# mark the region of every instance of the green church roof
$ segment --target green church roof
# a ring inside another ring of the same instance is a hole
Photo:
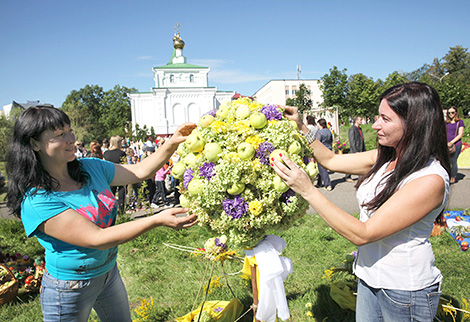
[[[172,62],[174,57],[175,59],[176,55],[176,51],[177,50],[173,49],[172,55],[169,63],[163,66],[153,67],[156,69],[160,69],[179,68],[203,68],[205,69],[209,67],[206,67],[201,66],[185,63],[179,63],[173,64]]]

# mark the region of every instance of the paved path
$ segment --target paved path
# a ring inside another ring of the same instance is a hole
[[[360,212],[355,195],[354,183],[349,183],[344,181],[344,175],[339,173],[331,173],[330,177],[332,181],[333,191],[327,191],[323,188],[319,188],[322,194],[323,194],[330,200],[340,208],[351,214]],[[450,209],[454,209],[458,208],[463,209],[470,208],[470,170],[459,170],[458,177],[457,176],[458,182],[452,185],[451,186],[450,198],[446,208]],[[11,215],[5,203],[0,202],[0,217],[3,218],[16,218]],[[144,215],[144,211],[136,214],[133,216],[138,217]],[[311,207],[307,213],[316,213]]]

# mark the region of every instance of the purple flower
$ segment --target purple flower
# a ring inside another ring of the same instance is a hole
[[[261,113],[262,113],[266,116],[267,120],[280,120],[282,119],[282,115],[280,111],[278,110],[277,106],[273,105],[268,105],[261,108]]]
[[[269,165],[270,164],[269,157],[270,153],[275,150],[275,148],[273,144],[269,142],[265,142],[261,143],[256,151],[256,155],[260,162],[265,165]]]
[[[206,162],[199,168],[200,174],[200,175],[209,181],[215,175],[214,171],[215,167],[215,163],[211,162]]]
[[[214,309],[214,312],[220,312],[224,309],[222,307],[218,307]]]
[[[215,245],[219,247],[225,248],[226,246],[226,244],[221,243],[219,240],[219,238],[215,238]]]
[[[216,115],[217,109],[214,109],[210,110],[210,111],[203,114],[202,116],[207,115],[212,115],[214,118]]]
[[[194,171],[193,170],[189,168],[190,169],[186,169],[183,176],[183,184],[186,190],[187,189],[188,189],[189,182],[193,179],[193,175]]]
[[[228,199],[223,200],[222,204],[225,212],[228,216],[232,217],[232,219],[237,219],[242,217],[242,215],[246,214],[248,211],[249,207],[247,202],[245,202],[243,198],[238,196],[235,196],[234,200]]]
[[[290,197],[295,196],[295,192],[291,189],[288,190],[281,195],[281,199],[284,200],[284,201],[286,204],[292,202],[289,199]]]
[[[310,164],[310,157],[308,156],[304,156],[303,159],[304,164],[307,165],[309,162]]]

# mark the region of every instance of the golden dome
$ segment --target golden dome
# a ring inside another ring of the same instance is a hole
[[[172,46],[176,49],[183,49],[185,45],[184,41],[181,38],[178,32],[173,38],[174,45]]]

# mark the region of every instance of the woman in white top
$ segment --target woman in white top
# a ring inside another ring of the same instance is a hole
[[[332,171],[362,175],[356,186],[360,212],[359,220],[340,209],[319,192],[311,182],[308,176],[290,160],[283,155],[284,163],[272,159],[274,170],[291,188],[305,198],[316,211],[333,229],[359,247],[354,269],[359,279],[356,309],[356,321],[432,321],[437,311],[442,275],[434,265],[434,257],[429,239],[435,219],[443,210],[448,198],[450,165],[447,151],[446,132],[440,100],[436,91],[428,85],[414,82],[395,86],[385,91],[380,97],[379,116],[372,128],[377,131],[378,149],[361,153],[337,155],[315,140],[302,123],[296,108],[286,107],[286,117],[297,122],[301,130],[306,133],[316,159],[322,166]]]

